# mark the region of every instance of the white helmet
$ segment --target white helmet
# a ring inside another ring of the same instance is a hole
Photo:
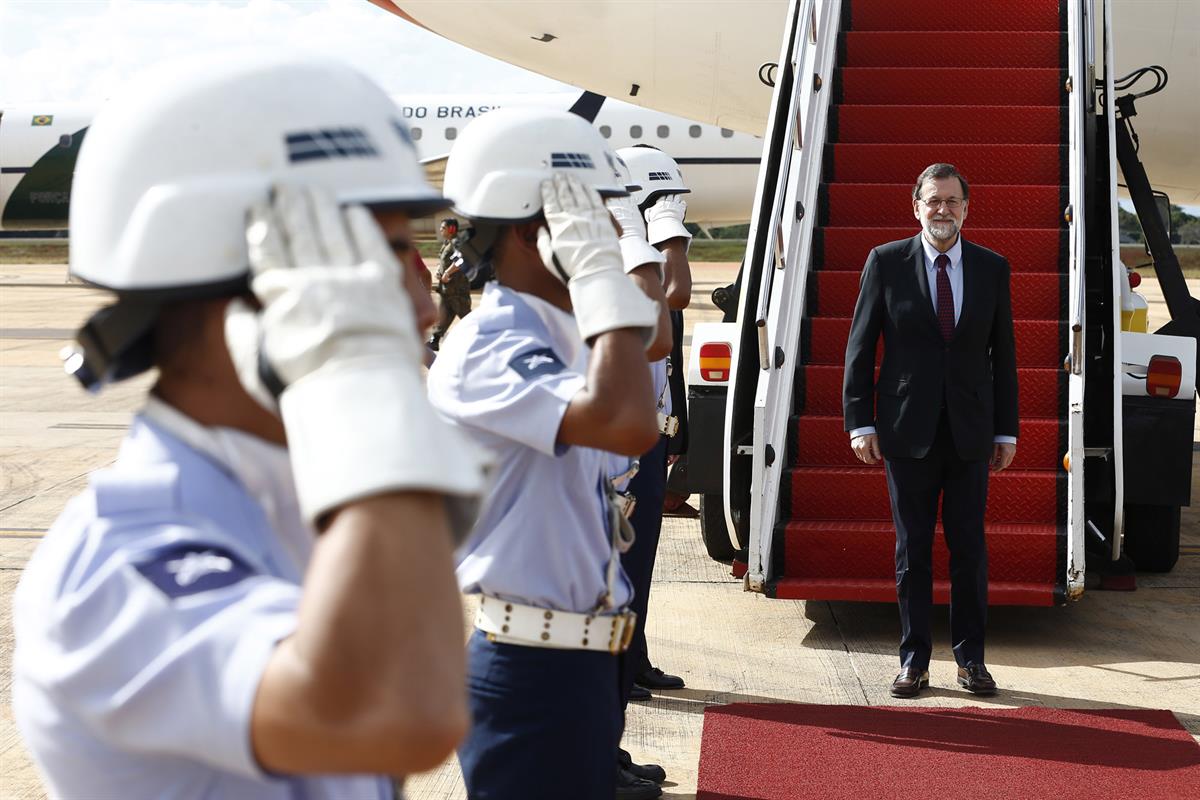
[[[368,78],[339,62],[290,53],[266,55],[245,53],[186,59],[153,71],[103,107],[86,134],[75,170],[70,207],[70,273],[118,294],[118,302],[95,315],[78,333],[83,350],[68,361],[67,368],[89,387],[138,373],[149,367],[148,333],[165,302],[229,295],[245,289],[249,269],[245,237],[245,212],[276,183],[299,183],[325,188],[342,202],[403,209],[418,217],[451,205],[426,183],[411,137],[394,102]]]
[[[635,196],[637,192],[641,191],[642,186],[633,181],[630,169],[622,157],[616,152],[613,153],[615,161],[615,171],[620,181],[628,193],[631,197]]]
[[[596,129],[583,118],[565,111],[520,107],[490,111],[467,125],[453,147],[446,164],[443,188],[447,195],[455,198],[455,212],[476,222],[507,224],[532,220],[542,211],[541,184],[557,170],[569,170],[584,182],[596,188],[602,197],[626,195],[625,183],[618,172],[616,158]]]
[[[641,190],[633,192],[635,203],[643,209],[663,195],[691,193],[684,182],[681,170],[675,160],[664,152],[650,145],[643,144],[619,149],[617,153],[628,166],[633,182],[641,186]]]
[[[326,188],[343,202],[402,207],[419,217],[450,205],[426,182],[410,136],[393,101],[366,77],[342,63],[293,54],[238,55],[184,60],[152,74],[103,107],[85,136],[75,172],[70,208],[71,272],[84,280],[118,292],[159,290],[218,283],[245,277],[248,267],[244,236],[246,209],[276,182],[297,182]]]

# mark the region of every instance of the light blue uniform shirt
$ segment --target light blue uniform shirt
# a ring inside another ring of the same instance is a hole
[[[92,474],[88,490],[71,501],[32,556],[14,597],[13,707],[18,726],[54,798],[209,798],[292,799],[392,798],[391,783],[384,778],[359,776],[277,776],[264,773],[253,757],[249,728],[255,693],[272,650],[295,629],[301,582],[314,537],[301,521],[285,450],[236,431],[204,428],[162,403],[153,403],[135,419],[114,466]]]
[[[560,423],[572,398],[585,386],[589,350],[579,336],[573,316],[543,301],[492,282],[486,286],[479,307],[456,325],[444,341],[428,376],[430,401],[443,416],[492,453],[495,468],[493,483],[475,528],[458,552],[457,576],[461,590],[548,609],[580,613],[594,612],[606,591],[606,572],[612,551],[604,482],[616,463],[611,453],[585,447],[555,444]],[[624,608],[632,598],[632,587],[620,568],[613,589],[614,609]]]

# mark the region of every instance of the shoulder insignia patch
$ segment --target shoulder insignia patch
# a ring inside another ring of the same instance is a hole
[[[172,599],[233,585],[256,574],[257,570],[231,551],[219,546],[194,543],[181,543],[162,547],[143,556],[134,566],[144,577]]]
[[[525,352],[517,356],[510,362],[509,367],[528,380],[544,375],[556,374],[564,370],[565,366],[549,347]]]

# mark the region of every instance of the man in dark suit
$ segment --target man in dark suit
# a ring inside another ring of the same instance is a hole
[[[997,253],[963,240],[959,233],[968,208],[968,183],[951,164],[933,164],[921,173],[913,190],[913,211],[923,230],[916,236],[875,247],[866,261],[847,346],[843,396],[846,428],[855,454],[868,465],[884,460],[896,536],[896,580],[901,620],[900,671],[890,689],[894,697],[916,697],[927,684],[932,645],[930,623],[933,589],[932,548],[940,498],[950,560],[952,637],[959,684],[975,694],[993,694],[997,688],[984,663],[984,635],[987,606],[987,559],[984,525],[989,466],[995,473],[1009,466],[1015,454],[1018,429],[1017,382],[1008,262]],[[877,383],[874,379],[876,348],[881,334],[885,348]]]

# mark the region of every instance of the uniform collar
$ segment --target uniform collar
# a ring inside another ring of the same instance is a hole
[[[582,357],[586,358],[587,348],[579,333],[575,316],[534,295],[517,291],[496,282],[488,283],[488,290],[495,293],[491,299],[499,305],[507,304],[517,306],[523,306],[531,312],[544,327],[555,349],[565,364],[577,366],[575,362]]]
[[[922,231],[919,236],[924,253],[926,270],[932,271],[936,269],[935,263],[937,256],[941,254],[927,239]],[[948,268],[953,271],[962,264],[962,235],[960,231],[955,243],[946,253],[950,261]]]
[[[140,415],[205,456],[234,477],[261,506],[273,528],[280,536],[300,567],[307,563],[314,533],[301,516],[288,452],[286,448],[239,430],[220,426],[205,426],[158,397],[149,395]]]

